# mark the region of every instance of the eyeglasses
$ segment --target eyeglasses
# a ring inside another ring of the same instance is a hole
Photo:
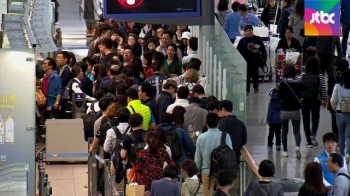
[[[333,141],[326,141],[325,144],[329,144],[327,145],[331,144],[335,144],[337,142]]]

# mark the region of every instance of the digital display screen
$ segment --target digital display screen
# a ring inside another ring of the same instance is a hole
[[[132,18],[164,18],[187,17],[200,17],[201,13],[200,0],[104,0],[104,17],[107,18],[119,19]]]
[[[83,100],[84,98],[83,94],[75,94],[75,100]]]

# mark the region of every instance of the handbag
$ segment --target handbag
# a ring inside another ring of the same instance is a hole
[[[300,100],[293,90],[288,83],[289,82],[284,81],[284,82],[288,87],[294,95],[297,100],[299,103],[300,105],[301,101]]]
[[[343,87],[339,88],[340,93],[341,97],[340,104],[339,102],[340,107],[340,111],[343,113],[350,113],[350,96],[347,97],[343,96],[342,90],[341,90],[342,88]]]

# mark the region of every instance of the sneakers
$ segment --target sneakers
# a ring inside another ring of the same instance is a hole
[[[281,147],[280,146],[276,146],[276,150],[279,151],[281,150]]]
[[[267,148],[267,149],[271,150],[273,147],[268,145]]]
[[[288,157],[288,153],[289,152],[285,151],[283,152],[282,153],[283,158],[284,157]]]
[[[317,143],[316,137],[317,136],[313,135],[309,138],[311,138],[311,142],[314,147],[317,147],[318,145],[318,141]]]
[[[258,93],[259,91],[259,89],[254,89],[254,93]]]
[[[307,143],[307,148],[313,148],[314,147],[312,143]]]
[[[299,159],[301,159],[301,153],[299,147],[296,147],[295,150],[296,154],[296,158]]]

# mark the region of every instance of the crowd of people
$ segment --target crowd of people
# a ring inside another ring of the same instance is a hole
[[[113,160],[111,171],[116,174],[117,189],[124,192],[126,184],[132,181],[145,186],[146,193],[153,196],[173,195],[175,196],[212,195],[216,189],[215,195],[235,195],[237,172],[241,147],[247,143],[247,133],[245,124],[233,115],[233,103],[229,100],[219,100],[215,97],[206,95],[205,89],[206,77],[201,72],[201,63],[198,52],[198,38],[192,36],[188,27],[144,24],[128,24],[105,19],[95,15],[90,19],[85,19],[88,34],[94,34],[88,44],[88,55],[78,62],[73,53],[68,51],[59,51],[56,59],[48,58],[37,69],[37,87],[47,100],[45,106],[37,106],[37,117],[42,124],[45,119],[69,118],[73,93],[85,93],[88,104],[86,114],[93,123],[93,127],[84,127],[84,131],[91,131],[94,140],[89,152],[98,152],[100,157]],[[268,148],[272,149],[275,144],[277,152],[283,149],[282,156],[287,157],[288,125],[291,119],[296,146],[295,150],[297,159],[301,159],[300,144],[301,146],[300,123],[302,118],[308,148],[318,146],[317,135],[321,105],[331,111],[333,133],[328,133],[323,136],[324,152],[318,155],[313,163],[308,163],[304,171],[305,183],[300,189],[299,195],[347,195],[349,191],[349,176],[346,165],[350,151],[350,76],[349,63],[342,58],[346,53],[346,47],[341,46],[339,37],[304,37],[302,28],[304,13],[303,0],[297,0],[294,9],[291,0],[282,0],[282,9],[278,8],[275,0],[269,0],[260,19],[248,12],[248,6],[235,1],[232,5],[232,13],[228,8],[228,0],[220,0],[216,15],[233,44],[243,29],[245,37],[239,41],[237,48],[247,62],[247,96],[250,91],[250,84],[252,79],[255,94],[259,92],[258,70],[262,61],[261,56],[266,50],[264,43],[258,36],[253,35],[253,27],[279,23],[278,30],[281,39],[276,50],[304,52],[305,69],[299,77],[294,65],[286,65],[283,70],[283,81],[270,90],[270,100],[267,119],[269,125]],[[283,186],[272,182],[275,171],[272,161],[264,160],[259,165],[260,180],[251,182],[244,195],[283,195]],[[231,158],[234,166],[225,165],[217,170],[220,165],[220,150],[227,152],[224,156]],[[104,191],[103,172],[99,170],[99,192],[103,195]],[[180,188],[177,183],[179,178],[184,180]],[[326,71],[328,76],[327,89],[324,75]],[[335,153],[339,143],[340,154]],[[339,53],[335,57],[335,47]],[[344,17],[345,26],[348,19]]]

